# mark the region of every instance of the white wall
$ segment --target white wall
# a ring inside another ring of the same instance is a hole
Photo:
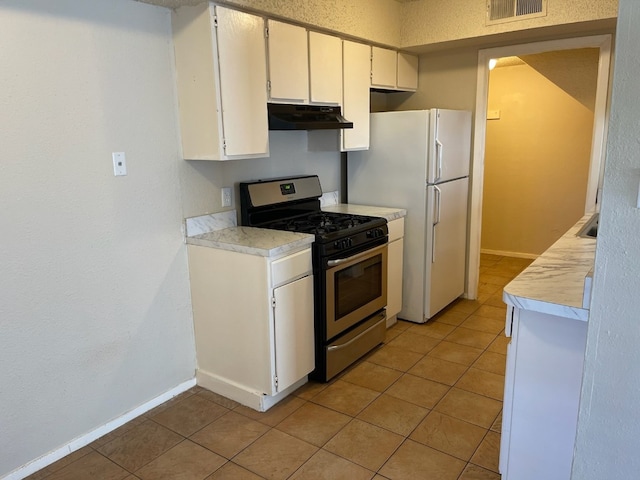
[[[234,187],[234,191],[232,208],[240,210],[238,194],[238,183],[242,181],[295,175],[318,174],[324,192],[340,190],[340,156],[337,151],[319,152],[307,152],[307,131],[273,131],[269,134],[270,148],[270,157],[266,158],[236,160],[224,162],[200,161],[181,161],[183,200],[183,208],[185,217],[200,215],[204,213],[222,211],[226,209],[221,206],[221,188],[227,186]],[[323,132],[330,135],[335,134],[337,139],[338,132]]]
[[[638,147],[638,132],[640,128],[640,88],[637,80],[640,73],[637,50],[640,39],[640,30],[636,27],[640,21],[640,3],[635,0],[620,0],[616,44],[615,63],[605,171],[593,290],[576,446],[572,476],[574,480],[625,479],[639,478],[640,458],[637,454],[640,436],[640,416],[637,409],[640,404],[640,295],[640,254],[638,239],[640,235],[640,211],[636,206],[640,176],[640,151]]]
[[[271,158],[225,162],[184,162],[180,157],[169,10],[129,0],[6,0],[0,3],[0,209],[0,464],[0,476],[57,449],[194,377],[195,357],[186,250],[181,234],[182,217],[220,211],[220,188],[243,180],[304,173],[318,173],[325,191],[339,189],[339,154],[335,152],[308,153],[306,132],[271,132]],[[111,160],[111,151],[125,151],[129,175],[114,178]]]
[[[174,95],[169,10],[127,0],[7,0],[0,2],[0,218],[0,476],[67,443],[193,377],[195,362],[186,252],[181,233],[180,174],[179,147]],[[112,151],[127,152],[128,176],[114,178],[111,160]]]

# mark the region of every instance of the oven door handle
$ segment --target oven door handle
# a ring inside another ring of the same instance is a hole
[[[347,342],[343,344],[339,345],[332,345],[326,348],[328,352],[342,349],[347,347],[362,337],[367,334],[372,330],[376,328],[384,321],[386,321],[386,311],[383,311],[378,314],[380,320]]]
[[[370,256],[380,250],[382,250],[387,247],[386,243],[382,245],[373,249],[366,250],[347,258],[332,260],[328,260],[327,263],[328,267],[333,267],[338,266],[342,264],[368,256]]]

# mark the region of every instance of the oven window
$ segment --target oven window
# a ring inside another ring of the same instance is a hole
[[[378,298],[382,295],[383,272],[382,265],[382,254],[379,254],[335,273],[335,317],[336,321],[361,307]]]

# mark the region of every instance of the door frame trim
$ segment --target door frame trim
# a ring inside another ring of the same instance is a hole
[[[486,120],[488,105],[489,59],[541,53],[553,51],[587,48],[599,48],[599,59],[594,110],[594,121],[590,165],[585,206],[585,213],[594,210],[601,191],[608,120],[610,67],[611,61],[612,34],[605,34],[506,46],[479,50],[478,61],[473,151],[472,156],[472,176],[470,208],[468,271],[465,298],[476,299],[479,277],[484,168]]]

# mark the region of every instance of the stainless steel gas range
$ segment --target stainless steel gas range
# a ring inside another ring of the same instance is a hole
[[[308,233],[316,235],[312,248],[314,280],[315,369],[310,376],[314,380],[327,381],[343,370],[383,341],[386,329],[387,277],[387,221],[383,218],[320,211],[320,199],[322,192],[318,175],[274,179],[240,183],[241,221],[243,225],[257,227]]]

